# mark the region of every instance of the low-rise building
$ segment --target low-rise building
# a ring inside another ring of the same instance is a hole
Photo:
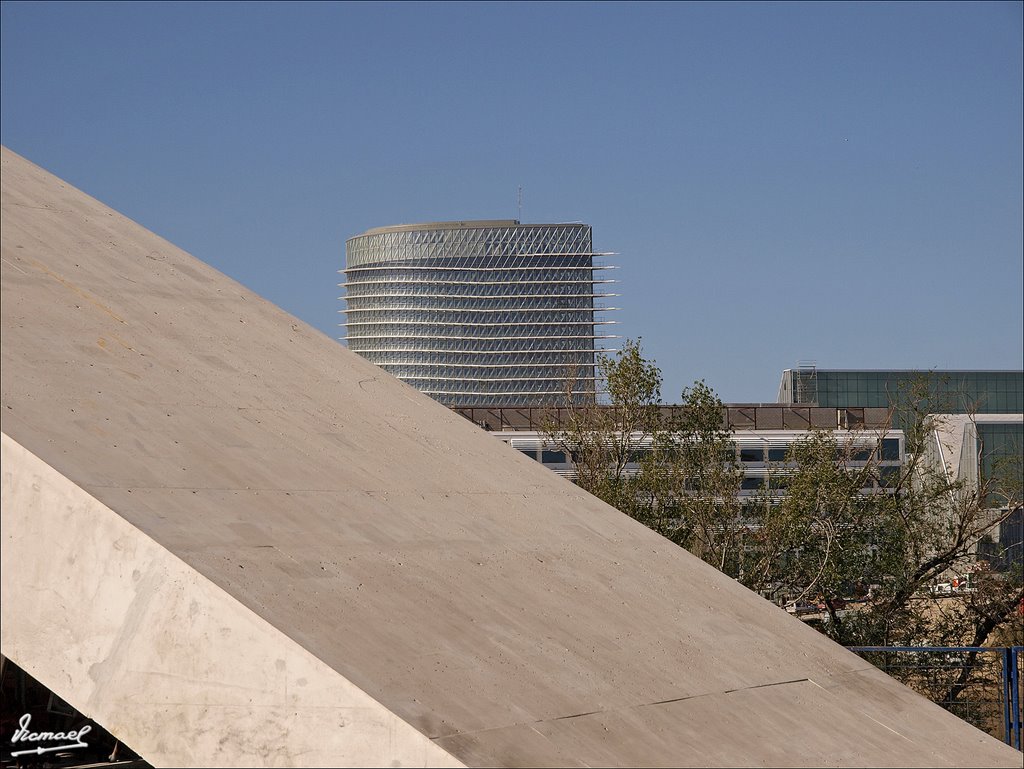
[[[891,409],[894,427],[901,428],[899,405],[926,396],[937,411],[932,416],[932,433],[927,449],[930,458],[952,481],[961,480],[981,490],[994,519],[1003,519],[979,548],[992,562],[1005,567],[1024,559],[1024,514],[1019,501],[1024,484],[1024,370],[882,370],[820,369],[811,364],[784,370],[777,399],[781,405],[838,408],[856,407]]]
[[[736,462],[743,472],[740,494],[746,498],[768,491],[783,494],[793,467],[787,460],[790,446],[806,438],[812,429],[832,430],[838,444],[852,448],[849,461],[852,466],[876,465],[880,472],[868,491],[886,490],[891,487],[903,462],[904,438],[902,431],[890,429],[888,408],[833,408],[771,404],[728,404],[723,407],[723,424],[731,428]],[[502,408],[480,408],[463,407],[453,409],[513,447],[562,476],[572,478],[574,474],[573,462],[563,449],[553,443],[546,427],[564,423],[568,416],[566,409]],[[627,466],[627,472],[637,469],[644,450],[650,447],[651,439],[635,433],[632,443],[635,447],[636,461]],[[663,406],[666,417],[679,407]]]

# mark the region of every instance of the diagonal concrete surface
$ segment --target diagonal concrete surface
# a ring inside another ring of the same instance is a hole
[[[397,761],[481,765],[1020,765],[1019,754],[910,692],[800,622],[167,242],[4,148],[2,162],[2,427],[5,438],[3,551],[33,564],[26,579],[3,567],[3,653],[117,734],[149,761],[198,765],[224,761],[203,740],[172,739],[174,728],[229,732],[237,749],[260,731],[259,712],[241,726],[217,712],[246,706],[245,686],[215,688],[246,622],[263,623],[231,674],[287,709],[295,679],[269,677],[258,669],[265,659],[297,660],[326,678],[310,707],[351,708],[360,694],[381,707],[331,738],[336,747],[365,742],[367,752],[337,753],[336,763],[373,763],[393,749]],[[83,509],[112,527],[119,518],[152,553],[153,571],[112,542],[77,558],[58,535],[71,510]],[[250,763],[332,763],[295,746],[332,730],[301,716],[276,730],[296,743],[274,753],[269,743]],[[123,596],[136,569],[141,583],[160,583],[178,562],[183,593],[154,593],[145,608]],[[60,616],[77,597],[71,582],[88,577],[99,600],[71,626]],[[188,594],[202,594],[195,617],[231,615],[217,632],[199,631],[181,616]],[[146,645],[130,642],[154,617],[169,640],[156,660]],[[45,541],[26,536],[25,516],[45,518]],[[63,553],[60,581],[49,567],[46,537]],[[50,477],[38,491],[17,481],[27,473]],[[205,704],[215,690],[237,695],[216,707]],[[139,696],[159,679],[160,698]]]
[[[259,765],[463,766],[451,755],[65,477],[3,433],[2,450],[3,537],[0,558],[4,621],[3,648],[47,677],[59,674],[55,687],[129,746],[142,745],[152,765],[254,766]]]

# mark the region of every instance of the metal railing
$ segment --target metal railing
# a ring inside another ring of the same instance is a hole
[[[1021,659],[1024,654],[1024,646],[995,648],[977,647],[935,647],[857,646],[848,648],[880,669],[969,723],[997,737],[1018,750],[1022,750],[1022,722]]]

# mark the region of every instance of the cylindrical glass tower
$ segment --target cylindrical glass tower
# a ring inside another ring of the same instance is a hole
[[[347,344],[353,351],[448,406],[547,406],[563,404],[568,381],[578,402],[595,398],[595,355],[600,341],[613,336],[596,334],[596,327],[610,322],[595,319],[595,312],[607,308],[594,301],[611,295],[601,290],[613,280],[595,278],[595,271],[610,268],[596,262],[590,227],[584,224],[522,224],[512,219],[403,225],[373,229],[347,240],[345,277]]]

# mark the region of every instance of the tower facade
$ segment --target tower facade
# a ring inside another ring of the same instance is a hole
[[[452,406],[549,406],[564,403],[566,384],[571,383],[572,397],[578,401],[595,398],[595,356],[602,341],[613,337],[596,331],[610,321],[595,319],[595,313],[606,309],[599,300],[613,295],[604,291],[613,280],[598,277],[608,266],[594,260],[607,254],[593,252],[591,226],[584,224],[523,224],[513,219],[402,225],[372,229],[346,241],[345,291],[346,339],[349,349],[444,404]]]

